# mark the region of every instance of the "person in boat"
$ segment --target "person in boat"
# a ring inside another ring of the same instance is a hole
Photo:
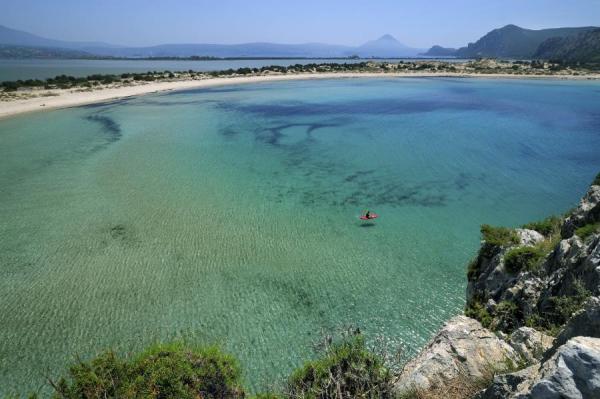
[[[366,219],[371,219],[371,214],[369,210],[366,210],[365,213],[365,215],[364,215]]]

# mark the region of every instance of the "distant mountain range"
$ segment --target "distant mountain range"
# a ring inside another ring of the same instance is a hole
[[[250,43],[226,45],[222,44],[167,44],[145,47],[133,47],[117,46],[104,43],[88,42],[76,42],[62,41],[44,38],[33,34],[0,26],[0,44],[7,46],[21,46],[41,48],[65,49],[81,51],[92,56],[111,57],[189,57],[194,56],[227,57],[292,57],[315,58],[344,57],[357,56],[365,58],[370,57],[413,57],[424,50],[412,48],[401,43],[390,35],[386,35],[357,47],[316,43],[292,44],[260,43]]]
[[[571,48],[577,47],[579,42],[586,40],[586,47],[590,50],[599,46],[597,35],[588,35],[589,32],[599,28],[591,27],[561,28],[535,30],[526,29],[513,25],[507,25],[501,28],[492,30],[474,43],[470,43],[465,47],[460,48],[454,51],[437,46],[431,48],[424,54],[430,56],[455,56],[461,58],[501,58],[505,59],[562,58],[566,50],[562,52],[558,51],[557,46],[567,46]],[[590,55],[588,51],[579,53],[582,61],[588,60]]]
[[[556,28],[552,29],[531,30],[512,25],[507,25],[501,28],[492,30],[475,42],[459,49],[447,48],[436,45],[426,51],[409,47],[401,43],[390,35],[386,35],[357,47],[319,43],[287,44],[266,43],[222,44],[167,44],[145,47],[134,47],[120,46],[99,42],[76,42],[55,40],[41,37],[33,34],[0,26],[0,58],[83,58],[106,57],[135,58],[164,57],[207,57],[228,58],[251,57],[324,58],[339,58],[357,56],[362,58],[443,57],[524,59],[560,59],[571,62],[600,62],[600,29],[595,27]]]

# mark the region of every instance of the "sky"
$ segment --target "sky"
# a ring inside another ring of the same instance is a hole
[[[389,33],[406,45],[418,48],[427,48],[434,44],[450,47],[459,47],[474,41],[492,29],[510,24],[533,29],[553,27],[600,25],[600,0],[378,0],[303,0],[299,1],[285,0],[86,0],[0,0],[0,24],[53,39],[76,41],[98,41],[121,45],[142,46],[170,43],[241,43],[261,41],[281,43],[295,43],[318,42],[334,44],[357,45]]]

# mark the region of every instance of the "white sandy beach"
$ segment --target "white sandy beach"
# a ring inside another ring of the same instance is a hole
[[[89,91],[70,89],[41,90],[36,93],[40,96],[31,98],[13,99],[5,101],[0,101],[0,118],[4,118],[31,112],[71,107],[88,104],[109,101],[128,97],[167,91],[180,90],[228,85],[274,81],[320,79],[353,78],[389,78],[426,77],[444,77],[510,79],[547,79],[596,80],[600,79],[600,74],[579,76],[571,75],[527,75],[505,74],[476,74],[454,73],[378,73],[351,72],[347,73],[329,73],[270,75],[244,77],[212,78],[197,80],[185,80],[144,83],[134,85],[111,88],[94,89]]]

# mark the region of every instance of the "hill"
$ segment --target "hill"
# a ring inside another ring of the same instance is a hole
[[[89,58],[93,58],[93,55],[84,51],[61,48],[25,46],[6,45],[0,44],[0,59],[67,59]]]
[[[546,40],[557,37],[562,38],[566,38],[572,36],[594,29],[594,27],[560,28],[536,30],[525,29],[514,25],[507,25],[501,28],[493,30],[485,35],[477,41],[457,50],[456,56],[466,58],[478,58],[482,57],[497,58],[528,59],[532,58],[541,44]]]
[[[575,36],[571,36],[566,38],[551,38],[543,42],[539,47],[534,55],[535,58],[556,60],[560,60],[566,62],[583,62],[600,63],[600,29],[596,29],[584,32]]]
[[[367,42],[354,50],[356,54],[362,57],[379,57],[383,58],[390,57],[403,57],[416,56],[421,50],[409,47],[401,43],[392,36],[387,34],[375,40]]]
[[[88,48],[100,48],[104,47],[109,48],[118,48],[119,46],[98,42],[80,42],[64,41],[45,38],[23,31],[13,29],[0,25],[0,44],[16,46],[41,47],[47,47],[57,49],[75,49],[84,51]]]
[[[452,57],[456,55],[457,49],[453,48],[448,48],[442,47],[438,45],[434,45],[428,50],[424,53],[422,53],[419,55],[434,57]]]

